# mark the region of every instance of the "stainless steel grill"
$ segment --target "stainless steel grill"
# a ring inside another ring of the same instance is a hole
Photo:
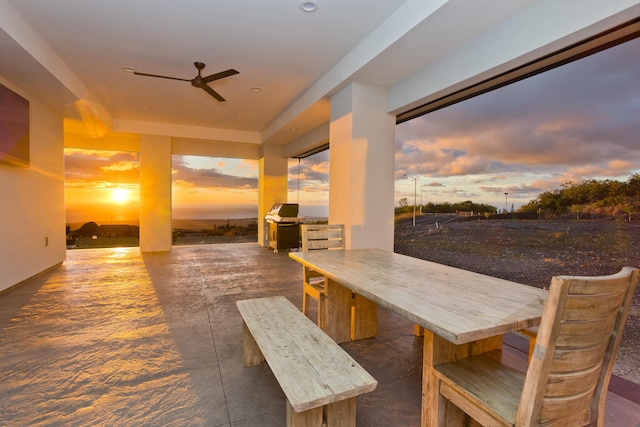
[[[265,217],[265,236],[268,236],[268,247],[273,249],[276,254],[279,250],[300,248],[300,230],[299,225],[303,222],[303,218],[298,217],[299,204],[275,203]]]

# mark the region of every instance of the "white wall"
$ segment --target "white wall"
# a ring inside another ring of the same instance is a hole
[[[139,174],[140,190],[140,252],[155,252],[172,251],[172,223],[171,192],[172,188],[171,149],[171,138],[166,136],[142,135],[140,139],[140,170]]]
[[[329,165],[330,165],[329,223],[345,224],[346,248],[378,248],[392,252],[394,240],[394,222],[395,118],[385,112],[386,99],[384,88],[357,83],[353,83],[332,97],[330,133],[331,144]]]
[[[63,121],[62,116],[55,113],[19,88],[0,77],[0,82],[30,101],[30,168],[25,168],[0,164],[0,292],[64,261],[66,253],[64,195],[64,172]],[[45,238],[48,238],[48,246],[45,246]]]
[[[281,203],[287,200],[288,184],[288,159],[282,155],[282,147],[270,145],[266,145],[261,148],[259,163],[259,176],[258,183],[259,187],[258,202],[258,219],[264,218],[274,203]],[[268,248],[268,233],[261,225],[258,229],[258,243]]]

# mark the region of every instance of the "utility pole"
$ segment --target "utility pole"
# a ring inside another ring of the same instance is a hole
[[[423,196],[423,188],[429,184],[424,184],[422,185],[421,186],[421,191],[420,196],[421,194],[420,201],[421,202],[420,209],[420,213],[422,216],[423,210],[423,199],[422,194]]]
[[[414,195],[413,214],[413,226],[417,225],[416,224],[416,213],[417,193],[417,177],[408,177],[414,180]]]
[[[407,177],[413,180],[414,180],[414,194],[413,213],[413,226],[415,226],[416,222],[416,214],[417,194],[417,183],[418,177],[409,176]]]

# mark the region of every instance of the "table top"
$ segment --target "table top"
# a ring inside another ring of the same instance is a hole
[[[378,249],[353,249],[298,252],[289,253],[290,257],[378,304],[395,312],[455,344],[462,344],[538,325],[540,320],[548,291],[534,287]]]

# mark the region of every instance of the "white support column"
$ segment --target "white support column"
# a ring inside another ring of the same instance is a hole
[[[282,151],[282,147],[278,146],[265,145],[261,149],[259,163],[259,189],[258,212],[258,243],[263,246],[268,247],[268,232],[265,234],[264,218],[274,203],[282,203],[287,202],[288,182],[288,162],[286,157],[283,157]]]
[[[140,139],[140,246],[141,252],[149,252],[172,251],[172,242],[171,165],[171,137],[142,135]]]
[[[394,183],[395,161],[395,117],[386,113],[386,94],[384,88],[356,83],[352,83],[337,94],[331,98],[330,151],[330,176],[329,219],[331,223],[345,223],[346,244],[348,248],[379,248],[393,251],[394,233]]]

